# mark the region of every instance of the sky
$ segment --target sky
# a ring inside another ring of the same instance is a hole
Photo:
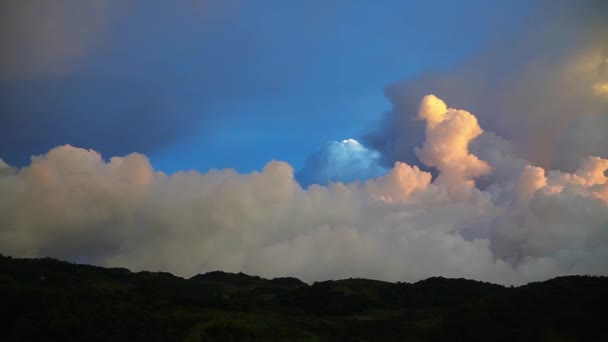
[[[168,271],[185,276],[218,269],[270,276],[297,276],[307,281],[356,276],[408,282],[435,275],[473,278],[514,285],[564,274],[608,274],[608,95],[608,6],[600,0],[514,1],[277,1],[124,1],[14,0],[0,3],[0,218],[0,252],[18,256],[49,256],[101,265]]]
[[[287,5],[279,1],[182,1],[178,6],[161,1],[100,1],[90,4],[61,0],[57,1],[3,1],[2,21],[6,27],[0,41],[7,52],[0,63],[1,108],[3,112],[0,155],[11,164],[26,165],[31,155],[40,154],[57,145],[70,144],[94,149],[108,156],[139,152],[150,156],[155,167],[170,172],[192,168],[200,170],[231,167],[244,171],[259,169],[270,159],[282,159],[301,167],[308,154],[330,142],[359,137],[390,106],[382,90],[390,83],[429,69],[448,68],[478,49],[480,45],[519,17],[529,6],[525,1],[490,4],[475,0],[461,4],[433,1],[388,1],[378,4],[362,1],[327,1],[297,2]],[[429,18],[440,21],[442,25],[428,25]]]

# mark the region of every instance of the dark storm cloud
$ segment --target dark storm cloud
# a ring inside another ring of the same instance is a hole
[[[98,148],[115,153],[143,148],[155,148],[188,128],[177,116],[172,123],[166,126],[166,118],[171,112],[166,93],[150,84],[138,82],[111,80],[95,80],[94,84],[87,80],[77,79],[16,82],[0,85],[2,115],[0,153],[4,158],[22,163],[24,158],[23,151],[30,151],[36,154],[43,152],[50,146],[71,143],[81,146]]]
[[[315,49],[316,39],[322,32],[326,12],[331,14],[331,4],[313,9],[308,6],[273,6],[272,13],[258,10],[253,4],[243,1],[185,1],[178,6],[162,1],[104,1],[87,2],[62,0],[58,1],[5,1],[0,4],[0,44],[3,52],[0,58],[0,155],[7,160],[21,164],[32,154],[42,153],[50,147],[65,143],[94,148],[111,155],[136,151],[149,152],[193,131],[199,131],[209,124],[209,118],[217,115],[217,107],[243,99],[276,93],[301,70],[294,67]],[[314,24],[307,20],[316,17]]]

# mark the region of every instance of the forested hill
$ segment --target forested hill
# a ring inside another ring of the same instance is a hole
[[[5,341],[265,341],[368,341],[603,341],[608,341],[605,314],[608,302],[608,277],[576,276],[562,277],[518,287],[508,287],[464,279],[431,278],[414,283],[394,283],[364,279],[349,279],[319,282],[309,285],[295,278],[266,279],[256,276],[216,271],[184,279],[168,273],[148,272],[133,273],[126,269],[78,265],[53,259],[22,259],[0,256],[0,340]]]

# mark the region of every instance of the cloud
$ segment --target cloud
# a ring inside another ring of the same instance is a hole
[[[26,2],[14,1],[5,1],[0,6],[0,20],[4,29],[0,35],[0,44],[4,52],[0,58],[0,80],[26,78],[31,78],[42,74],[47,77],[63,73],[70,69],[75,62],[91,48],[98,44],[101,37],[106,33],[109,11],[109,2],[105,0],[89,3],[75,4],[69,1],[60,0],[51,2],[34,0]]]
[[[272,5],[272,12],[263,6],[240,1],[184,1],[178,7],[162,1],[132,1],[100,0],[93,3],[65,0],[0,1],[0,47],[3,52],[0,57],[0,155],[12,164],[24,165],[30,155],[42,153],[50,147],[68,143],[98,150],[109,155],[124,154],[131,151],[156,152],[186,136],[207,134],[209,128],[220,120],[233,114],[233,104],[274,94],[287,88],[302,71],[324,33],[328,15],[332,14],[334,5],[326,2],[327,6],[302,5],[282,6]]]
[[[30,155],[43,153],[51,147],[67,143],[97,150],[106,155],[121,155],[134,151],[156,156],[188,140],[203,140],[206,148],[219,131],[248,131],[247,137],[266,134],[263,127],[276,126],[275,115],[294,127],[313,127],[320,132],[326,126],[346,132],[356,129],[363,118],[351,117],[353,113],[365,112],[370,103],[350,103],[344,99],[373,97],[377,90],[397,73],[406,73],[426,65],[443,64],[475,47],[485,34],[500,26],[510,16],[518,16],[521,5],[513,6],[513,2],[493,3],[477,0],[464,3],[443,2],[438,12],[436,3],[422,0],[410,2],[390,0],[382,4],[336,0],[297,1],[282,5],[274,1],[241,1],[185,0],[176,4],[160,0],[98,0],[91,2],[68,0],[8,0],[0,3],[0,155],[11,164],[25,166]],[[332,108],[330,121],[321,118],[318,108]],[[243,143],[233,149],[248,149],[252,144]],[[428,17],[443,24],[428,26]],[[446,47],[455,53],[446,56],[443,51]],[[410,28],[426,26],[423,32]]]
[[[341,182],[348,183],[357,180],[362,180],[377,177],[387,172],[386,168],[380,165],[380,154],[376,151],[370,150],[366,148],[357,141],[353,139],[345,139],[347,140],[330,142],[322,149],[308,158],[303,167],[296,175],[297,179],[302,186],[307,186],[313,184],[320,184],[324,185],[330,182]]]
[[[453,195],[457,192],[465,191],[475,185],[470,179],[489,173],[490,166],[468,151],[469,143],[484,132],[479,126],[475,117],[468,112],[461,110],[448,109],[445,103],[434,95],[427,95],[422,100],[418,114],[418,118],[426,121],[426,139],[423,147],[415,149],[416,154],[423,163],[430,167],[436,167],[440,173],[436,183],[445,184]],[[465,189],[461,188],[464,184]]]
[[[145,155],[135,154],[104,160],[97,152],[65,145],[33,158],[28,166],[0,174],[0,251],[17,256],[52,256],[110,266],[125,266],[133,269],[164,270],[187,276],[212,270],[240,271],[268,276],[288,275],[300,277],[308,281],[352,276],[411,281],[435,275],[472,278],[509,284],[526,282],[572,273],[608,274],[608,183],[606,176],[608,160],[597,157],[586,157],[574,172],[547,170],[527,163],[507,180],[500,178],[480,190],[473,181],[484,178],[490,182],[498,167],[472,154],[467,145],[482,131],[472,113],[448,108],[442,100],[429,95],[423,99],[419,115],[426,123],[426,137],[419,154],[438,169],[439,176],[433,182],[431,174],[399,161],[385,175],[362,182],[313,185],[305,189],[296,181],[292,167],[284,162],[271,161],[261,171],[243,174],[231,170],[191,171],[169,175],[153,170]],[[506,148],[497,137],[488,147]],[[458,142],[444,150],[440,142]],[[464,195],[452,189],[469,189]]]
[[[449,103],[458,108],[466,108],[477,114],[480,124],[487,129],[512,143],[512,158],[529,160],[539,166],[574,171],[581,156],[592,155],[607,157],[608,136],[602,132],[608,125],[608,98],[603,90],[608,80],[608,42],[605,38],[608,34],[608,7],[603,1],[544,1],[524,19],[520,28],[511,28],[510,33],[499,35],[485,47],[453,68],[442,71],[429,71],[390,85],[385,89],[393,107],[376,130],[367,133],[363,143],[381,152],[387,165],[391,165],[395,160],[412,161],[416,159],[411,147],[421,140],[421,124],[411,120],[411,116],[416,113],[419,99],[429,93],[439,94]]]

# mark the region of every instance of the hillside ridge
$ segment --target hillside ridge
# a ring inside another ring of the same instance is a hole
[[[108,268],[83,264],[75,264],[51,258],[25,259],[0,255],[0,306],[2,341],[38,340],[141,341],[225,341],[308,340],[312,341],[371,340],[437,341],[447,340],[544,341],[562,340],[575,341],[608,340],[602,316],[608,304],[608,278],[597,276],[565,276],[515,287],[511,287],[473,280],[433,277],[412,283],[383,281],[359,278],[320,281],[308,284],[294,277],[263,278],[253,275],[215,271],[199,274],[187,279],[164,272],[132,272],[125,268]]]

